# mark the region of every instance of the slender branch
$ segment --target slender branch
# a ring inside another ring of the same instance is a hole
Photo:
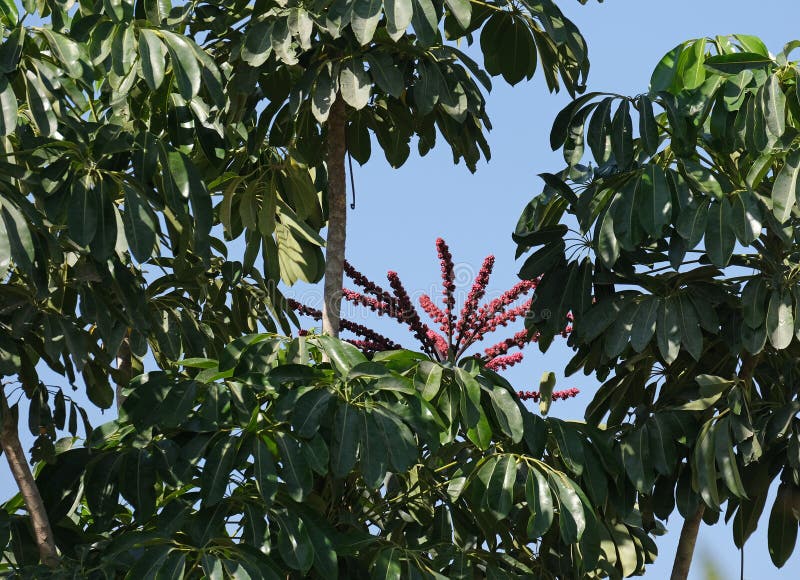
[[[696,512],[689,518],[684,521],[677,549],[671,576],[671,580],[686,580],[688,576],[689,570],[692,562],[694,550],[703,514],[706,506],[701,502]]]
[[[345,105],[342,97],[338,95],[331,108],[327,123],[327,151],[326,155],[328,178],[327,198],[328,202],[328,225],[324,288],[324,300],[322,322],[322,332],[338,338],[340,327],[340,320],[346,236],[346,178],[345,174],[346,132],[346,116]]]
[[[42,563],[52,568],[56,567],[60,561],[56,548],[52,530],[41,495],[35,481],[18,436],[17,419],[16,413],[12,413],[4,391],[0,387],[0,404],[2,427],[0,431],[0,446],[5,454],[13,476],[23,498],[32,523],[33,533]]]

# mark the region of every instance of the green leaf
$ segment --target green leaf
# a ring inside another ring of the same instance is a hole
[[[727,266],[735,247],[736,237],[732,225],[732,208],[730,202],[726,199],[712,203],[709,209],[705,240],[706,250],[711,263],[720,268]]]
[[[369,101],[372,86],[370,80],[369,75],[364,68],[364,62],[355,58],[351,58],[345,62],[341,68],[339,79],[339,83],[342,99],[357,111],[365,107]]]
[[[664,171],[655,164],[648,164],[645,168],[639,181],[638,196],[638,216],[643,229],[651,236],[656,239],[661,239],[663,227],[669,223],[672,211],[671,195]]]
[[[530,467],[526,481],[525,488],[525,494],[528,506],[531,513],[527,529],[528,537],[534,539],[542,536],[551,527],[554,516],[554,511],[553,498],[545,477],[534,467]]]
[[[85,495],[87,503],[96,523],[101,528],[112,520],[118,507],[119,495],[118,488],[123,459],[122,455],[111,452],[98,456],[88,464],[86,473],[84,477]]]
[[[275,439],[280,452],[279,457],[281,466],[280,475],[286,484],[288,494],[294,500],[300,502],[310,493],[313,483],[313,475],[303,454],[299,442],[291,436],[284,433],[276,433]]]
[[[494,519],[499,520],[505,519],[509,514],[513,506],[514,490],[517,473],[516,459],[511,455],[505,454],[496,458],[496,460],[490,459],[479,470],[475,477],[476,482],[480,481],[483,485],[480,502],[481,509],[487,511]]]
[[[375,407],[372,415],[383,435],[385,448],[388,452],[390,464],[397,472],[403,472],[409,469],[417,460],[419,446],[413,433],[403,421],[392,412],[382,407]]]
[[[264,441],[259,437],[253,438],[253,449],[255,482],[259,493],[268,507],[275,498],[278,486],[278,479],[274,460],[272,454]]]
[[[652,494],[653,475],[649,463],[650,452],[649,447],[649,435],[647,426],[643,426],[629,433],[620,443],[623,464],[628,477],[638,491],[643,494],[648,495]]]
[[[493,13],[485,23],[480,36],[481,49],[484,55],[484,65],[487,72],[493,76],[500,75],[513,86],[525,78],[531,79],[537,67],[537,54],[535,42],[528,26],[522,18],[518,18],[509,12],[499,11]]]
[[[731,199],[732,203],[732,209],[733,227],[737,238],[743,245],[748,245],[758,238],[762,230],[762,215],[758,201],[754,193],[749,190],[743,190],[735,192]]]
[[[388,468],[387,455],[381,430],[372,413],[368,411],[360,414],[362,423],[360,433],[361,437],[360,446],[360,467],[366,484],[372,489],[377,489],[383,484]]]
[[[53,137],[57,130],[57,121],[51,103],[51,98],[39,76],[31,70],[26,70],[24,75],[27,100],[34,125],[41,135],[45,137]]]
[[[687,249],[692,249],[697,246],[704,236],[707,228],[710,203],[710,199],[705,199],[698,203],[693,202],[681,209],[676,228],[678,233],[686,242]]]
[[[17,5],[14,0],[0,0],[0,20],[6,27],[11,28],[15,26],[19,20],[19,15]]]
[[[680,347],[680,338],[679,313],[675,299],[670,299],[661,302],[658,312],[657,319],[656,335],[658,347],[661,354],[668,365],[675,361],[679,353]]]
[[[800,150],[796,150],[788,155],[783,166],[775,179],[772,190],[773,213],[778,221],[782,223],[786,222],[792,214],[792,210],[796,203],[797,197],[798,179],[800,179]]]
[[[138,42],[142,76],[152,91],[157,90],[160,86],[164,79],[167,50],[166,48],[156,33],[148,29],[140,28]]]
[[[352,368],[357,365],[368,361],[367,359],[355,346],[326,335],[322,335],[314,338],[330,358],[331,362],[339,373],[343,376],[347,376]]]
[[[632,324],[631,339],[631,345],[637,353],[641,353],[649,344],[655,332],[657,315],[660,303],[660,300],[651,296],[645,296],[640,303]]]
[[[632,119],[630,113],[630,104],[628,100],[623,99],[615,112],[612,122],[611,142],[613,151],[617,164],[621,168],[627,168],[631,163],[633,159],[633,148]]]
[[[577,493],[575,484],[561,472],[552,471],[548,474],[551,484],[555,484],[560,505],[559,520],[559,529],[561,537],[565,543],[573,544],[579,541],[582,536],[586,526],[586,517],[581,500]]]
[[[712,172],[707,168],[699,163],[688,159],[682,159],[679,166],[690,187],[696,192],[706,196],[711,196],[718,200],[723,199],[724,193],[719,182]]]
[[[218,367],[220,372],[234,369],[245,350],[249,347],[269,338],[269,336],[264,334],[252,334],[244,336],[238,338],[225,347],[225,348],[220,354]]]
[[[583,445],[580,437],[576,431],[570,424],[554,418],[549,418],[548,422],[559,450],[560,455],[566,466],[571,472],[578,476],[583,473],[585,458]]]
[[[372,562],[371,567],[371,578],[383,580],[401,580],[402,576],[402,562],[404,559],[404,551],[395,547],[390,547],[380,551]]]
[[[412,20],[413,9],[412,4],[412,0],[384,0],[385,13],[387,21],[386,28],[392,40],[397,41],[406,31]]]
[[[542,374],[539,386],[540,400],[539,405],[540,411],[542,415],[547,415],[552,401],[552,395],[556,382],[556,375],[551,371],[547,371]]]
[[[766,131],[775,138],[780,138],[786,132],[786,99],[776,75],[770,75],[766,82],[759,91],[757,98],[757,110],[763,115]]]
[[[677,63],[686,43],[682,43],[670,51],[661,59],[651,75],[650,84],[650,93],[656,93],[664,91],[677,92],[676,87],[676,83]]]
[[[0,136],[6,136],[14,132],[16,128],[18,116],[18,105],[15,94],[12,87],[8,82],[4,74],[0,73]]]
[[[707,422],[703,427],[698,437],[693,457],[693,465],[698,489],[704,502],[713,509],[718,509],[720,501],[717,485],[717,472],[715,466],[715,448],[716,426],[713,420]]]
[[[688,295],[682,294],[676,300],[673,298],[668,299],[674,302],[678,312],[678,319],[680,327],[681,339],[682,344],[695,360],[699,361],[703,350],[703,338],[699,320],[695,308]]]
[[[715,452],[717,465],[727,488],[736,496],[743,499],[747,499],[747,494],[745,490],[740,476],[733,445],[730,434],[729,423],[729,418],[725,417],[719,421],[716,432],[715,443]]]
[[[124,476],[121,480],[121,491],[123,495],[135,509],[135,517],[137,521],[142,522],[146,521],[155,514],[156,506],[156,476],[154,463],[152,455],[144,448],[127,452],[125,461]]]
[[[305,573],[309,571],[314,561],[314,549],[308,533],[306,525],[303,519],[299,518],[294,513],[275,515],[281,533],[278,534],[278,550],[285,564],[290,568]]]
[[[414,383],[424,400],[429,401],[433,400],[440,390],[442,377],[442,367],[439,365],[430,361],[422,361],[417,368],[414,377]]]
[[[645,95],[641,95],[638,100],[639,104],[639,131],[642,144],[644,151],[650,155],[654,155],[658,149],[659,141],[659,129],[654,114],[651,100]]]
[[[331,400],[333,395],[328,389],[315,389],[301,396],[294,406],[292,413],[292,425],[299,436],[305,438],[311,438],[317,431],[320,427],[320,422],[322,417],[328,409]]]
[[[597,222],[595,234],[595,243],[597,256],[606,267],[611,268],[613,267],[620,255],[620,245],[614,230],[614,209],[619,202],[620,198],[620,194],[616,194],[615,198],[607,210],[601,214]]]
[[[684,89],[690,90],[700,87],[705,80],[706,74],[704,62],[706,38],[700,38],[695,41],[684,49],[681,53],[678,59],[677,72]]]
[[[227,489],[235,463],[238,450],[239,439],[225,434],[216,441],[206,459],[207,465],[214,466],[213,469],[203,469],[200,485],[202,498],[204,507],[212,506],[220,502],[223,498]]]
[[[157,218],[147,202],[140,197],[137,191],[126,182],[123,186],[125,193],[125,209],[122,216],[126,238],[132,254],[138,262],[147,262],[155,251],[158,231]]]
[[[172,32],[161,30],[160,33],[163,37],[170,55],[173,72],[179,93],[184,99],[189,100],[199,93],[202,79],[200,67],[193,48],[188,39]]]
[[[76,179],[72,186],[69,205],[67,212],[67,223],[70,236],[80,246],[88,246],[94,238],[99,220],[99,190],[93,186],[89,187],[85,184],[83,179]]]
[[[350,24],[357,41],[363,46],[371,42],[381,16],[382,0],[353,0],[353,11]]]
[[[403,76],[395,64],[391,56],[383,52],[371,52],[366,55],[366,60],[369,66],[369,72],[377,86],[388,94],[396,98],[400,98],[405,88]]]
[[[331,465],[333,476],[343,478],[352,471],[357,459],[358,444],[360,437],[360,420],[359,413],[356,408],[344,402],[339,402],[333,419],[333,439],[331,451]]]
[[[771,345],[778,350],[782,350],[788,347],[791,342],[794,335],[794,321],[792,309],[793,303],[791,291],[774,289],[771,293],[768,305],[766,320],[767,335]]]
[[[503,433],[510,437],[515,444],[521,441],[524,434],[524,427],[522,415],[518,403],[506,389],[496,385],[491,392],[491,400],[495,415]]]
[[[725,74],[736,75],[744,70],[766,68],[773,63],[772,59],[767,56],[750,52],[735,52],[735,53],[716,55],[710,57],[705,60],[705,67]]]
[[[744,52],[749,52],[761,55],[767,57],[769,56],[769,52],[763,41],[757,37],[752,35],[736,34],[734,36],[740,45]]]
[[[562,238],[553,243],[547,244],[526,259],[518,274],[519,278],[526,280],[534,280],[561,262],[564,258],[564,254],[566,247],[565,241]]]
[[[436,42],[439,37],[438,23],[439,19],[435,8],[431,0],[411,0],[413,5],[413,13],[411,17],[411,24],[417,37],[418,42],[424,47],[430,46]],[[395,12],[399,3],[395,0]],[[394,25],[398,25],[397,21]]]
[[[783,483],[779,486],[776,499],[770,514],[768,530],[768,544],[770,556],[774,564],[779,568],[786,563],[794,550],[797,538],[798,528],[798,521],[793,510],[796,501],[795,497],[800,493],[792,484]]]
[[[445,0],[445,3],[449,10],[456,20],[462,29],[467,30],[471,22],[471,3],[467,0]]]

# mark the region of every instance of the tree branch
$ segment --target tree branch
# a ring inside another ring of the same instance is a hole
[[[346,116],[345,105],[341,96],[337,96],[330,110],[327,125],[327,150],[326,157],[328,177],[327,199],[328,203],[328,217],[323,311],[322,316],[322,332],[335,337],[339,336],[346,235],[346,177],[345,173],[346,133]]]
[[[700,525],[702,521],[705,506],[701,501],[694,515],[684,521],[677,549],[671,576],[671,580],[685,580],[687,579],[692,560]]]
[[[17,413],[10,410],[4,391],[0,387],[0,405],[2,425],[0,432],[0,446],[5,454],[13,476],[23,498],[33,526],[34,538],[37,544],[41,562],[52,568],[56,567],[60,561],[56,548],[52,530],[41,495],[34,479],[18,436],[18,420]]]

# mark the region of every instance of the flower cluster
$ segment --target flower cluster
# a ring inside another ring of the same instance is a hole
[[[485,336],[516,321],[529,311],[533,302],[527,295],[536,289],[537,281],[520,281],[500,296],[481,306],[480,301],[484,298],[495,262],[494,255],[486,257],[469,291],[456,321],[455,270],[452,256],[445,241],[440,238],[436,240],[437,254],[440,262],[443,300],[438,306],[430,296],[423,294],[419,299],[420,308],[433,322],[438,332],[423,322],[396,271],[388,271],[387,276],[391,293],[378,285],[345,261],[344,272],[361,291],[343,288],[343,298],[353,304],[365,307],[381,316],[386,315],[407,326],[421,345],[424,352],[436,360],[455,362],[474,344],[483,340]],[[523,329],[511,336],[473,355],[493,371],[505,370],[523,360],[522,349],[539,338],[536,333]],[[391,340],[365,327],[343,319],[340,328],[350,331],[358,337],[347,341],[368,353],[402,348]],[[296,312],[321,320],[321,313],[290,299],[289,304]],[[554,393],[553,399],[568,398],[577,395],[577,388]],[[538,400],[539,394],[533,391],[520,392],[520,398]],[[572,329],[571,313],[564,322],[563,336],[567,336]]]
[[[574,397],[579,393],[579,389],[575,388],[571,388],[560,391],[556,391],[552,393],[552,400],[565,400]],[[518,395],[521,400],[532,400],[537,403],[541,397],[539,392],[535,391],[519,391]]]

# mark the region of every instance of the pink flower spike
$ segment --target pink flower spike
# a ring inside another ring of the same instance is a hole
[[[432,300],[426,293],[419,297],[419,303],[422,308],[435,323],[443,326],[442,330],[446,331],[447,316],[439,307],[434,304]]]
[[[454,266],[452,256],[446,243],[442,238],[437,238],[436,242],[437,252],[441,266],[441,273],[443,285],[443,292],[445,308],[444,310],[447,315],[448,338],[452,341],[452,334],[455,323],[455,317],[453,313],[455,308],[455,299],[454,294],[455,288],[454,279],[455,281]]]
[[[478,330],[475,326],[475,317],[480,299],[484,296],[493,268],[495,260],[494,255],[490,255],[485,258],[481,268],[476,276],[471,289],[463,306],[457,325],[458,334],[455,344],[460,346],[465,334],[468,330]]]
[[[486,363],[486,367],[495,371],[504,370],[520,362],[524,356],[522,352],[518,352],[510,355],[495,357]]]
[[[424,350],[431,354],[435,353],[436,348],[428,336],[429,327],[421,322],[419,314],[414,307],[407,292],[401,282],[396,271],[388,271],[387,276],[396,299],[397,311],[393,316],[399,321],[408,325],[417,339],[422,345]]]

